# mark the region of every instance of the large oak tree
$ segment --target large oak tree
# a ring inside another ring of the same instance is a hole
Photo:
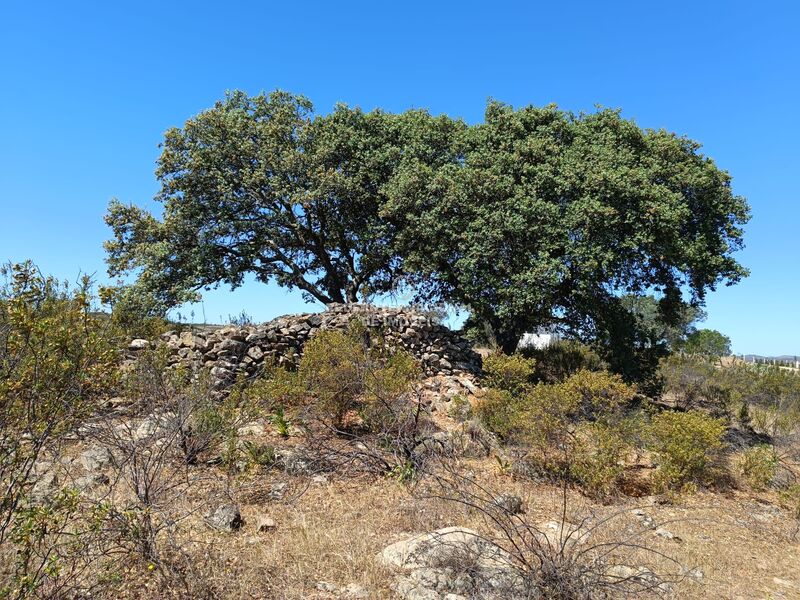
[[[138,273],[138,287],[156,296],[159,306],[172,306],[193,297],[195,291],[222,283],[238,286],[246,274],[303,291],[307,298],[325,302],[351,302],[411,284],[422,301],[465,306],[474,322],[488,323],[504,350],[513,351],[522,332],[548,325],[609,349],[613,368],[635,379],[646,354],[651,364],[658,354],[649,350],[664,343],[661,334],[647,331],[634,298],[655,295],[659,322],[674,328],[718,285],[736,283],[747,272],[735,259],[749,215],[747,202],[732,192],[729,175],[701,153],[698,143],[666,131],[644,130],[612,109],[577,115],[553,107],[517,109],[490,101],[483,123],[468,127],[460,121],[412,110],[397,114],[338,106],[328,115],[317,116],[306,98],[282,92],[252,97],[236,92],[166,135],[157,173],[162,185],[163,217],[158,218],[137,207],[112,202],[106,218],[115,235],[107,245],[111,274]]]
[[[223,283],[238,286],[249,273],[262,282],[274,281],[289,288],[299,288],[307,298],[323,302],[352,302],[395,287],[401,262],[394,249],[395,225],[380,214],[386,200],[384,189],[405,161],[435,168],[451,160],[452,139],[464,125],[444,117],[435,118],[418,109],[395,115],[378,110],[368,112],[338,104],[329,115],[315,116],[311,103],[304,97],[279,91],[253,97],[235,91],[211,108],[166,133],[156,173],[163,187],[157,198],[164,206],[162,219],[140,208],[112,201],[106,219],[115,236],[106,245],[111,275],[138,274],[137,289],[154,296],[160,306],[172,306],[196,297],[196,291]]]
[[[707,292],[722,283],[736,283],[747,271],[732,256],[742,245],[742,226],[750,217],[745,199],[732,194],[729,175],[700,153],[698,143],[665,131],[644,130],[612,109],[577,115],[552,107],[514,109],[507,105],[490,101],[483,123],[466,130],[460,142],[460,159],[440,166],[406,163],[401,174],[393,180],[388,212],[401,221],[398,240],[407,271],[413,272],[422,297],[467,306],[473,319],[490,323],[502,348],[513,351],[521,334],[537,326],[552,325],[586,340],[601,340],[611,346],[629,337],[636,318],[626,305],[625,296],[656,294],[661,318],[667,324],[679,321],[689,305],[701,306]]]

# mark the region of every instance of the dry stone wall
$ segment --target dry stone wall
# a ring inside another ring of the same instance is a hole
[[[279,364],[291,367],[298,365],[304,344],[318,331],[329,329],[346,329],[351,319],[358,319],[371,331],[381,334],[389,346],[404,348],[419,359],[427,375],[456,375],[462,373],[477,373],[481,369],[480,357],[473,351],[469,342],[423,313],[405,308],[392,308],[361,304],[331,304],[324,312],[284,316],[263,324],[242,327],[230,326],[212,330],[199,329],[165,333],[157,343],[162,344],[168,349],[168,360],[171,365],[181,365],[196,369],[208,368],[218,387],[229,384],[241,374],[254,375],[266,364]],[[135,360],[137,354],[152,345],[150,341],[138,339],[129,344],[129,358]]]

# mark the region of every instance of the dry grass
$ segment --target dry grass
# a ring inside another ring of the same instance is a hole
[[[316,588],[319,582],[328,582],[339,588],[355,583],[368,590],[373,598],[392,598],[389,573],[374,560],[381,548],[410,534],[455,525],[487,530],[481,515],[451,503],[419,498],[392,480],[364,479],[318,483],[282,476],[242,486],[242,498],[259,484],[268,488],[273,481],[291,481],[286,501],[241,505],[245,524],[237,534],[211,532],[199,516],[190,520],[183,534],[194,541],[185,545],[218,597],[239,598],[323,599],[341,597]],[[666,579],[681,579],[673,587],[673,597],[691,599],[712,598],[800,598],[800,580],[796,569],[800,561],[800,546],[791,537],[792,519],[774,505],[745,494],[722,495],[702,492],[673,504],[659,505],[646,500],[613,506],[596,506],[577,494],[571,494],[568,520],[576,522],[592,510],[598,517],[624,511],[597,534],[600,538],[632,539],[677,561],[687,570],[698,569],[704,574],[700,581],[682,575],[672,561],[631,551],[622,561],[630,565],[647,564]],[[489,461],[470,463],[473,475],[502,492],[520,495],[527,509],[526,519],[534,523],[559,518],[562,498],[558,487],[532,484],[500,475]],[[638,518],[625,510],[639,507],[676,537],[666,540],[643,526]],[[162,592],[137,585],[127,597],[156,598]],[[258,518],[265,514],[277,521],[276,529],[261,533],[257,531]],[[197,495],[207,498],[211,489]]]
[[[175,527],[175,560],[182,558],[189,587],[177,581],[167,586],[145,563],[129,559],[114,574],[120,581],[94,597],[136,599],[177,598],[328,599],[348,597],[339,591],[331,592],[318,589],[319,582],[328,582],[340,590],[351,583],[368,590],[371,598],[392,598],[391,574],[378,564],[374,557],[388,544],[417,533],[449,526],[469,527],[492,536],[484,515],[456,503],[425,497],[423,486],[414,490],[387,478],[328,474],[325,482],[306,476],[291,476],[275,468],[263,469],[235,479],[216,467],[196,466],[194,482],[175,501],[174,511],[189,516]],[[646,565],[667,580],[678,580],[672,587],[671,597],[691,600],[705,598],[800,598],[800,542],[794,535],[796,521],[779,507],[776,493],[702,492],[661,505],[653,498],[620,498],[610,506],[595,503],[575,492],[569,492],[567,520],[576,524],[590,514],[596,521],[610,515],[618,515],[596,531],[597,542],[612,539],[634,540],[657,554],[634,548],[617,558],[620,564]],[[459,468],[489,489],[522,497],[527,522],[538,523],[559,519],[562,513],[562,490],[557,486],[517,479],[501,472],[495,459],[461,461]],[[202,519],[206,508],[224,500],[239,503],[245,523],[241,530],[228,535],[210,529]],[[672,540],[660,537],[632,512],[637,507],[675,536]],[[288,484],[281,500],[269,499],[269,492],[276,483]],[[271,517],[278,526],[268,531],[258,532],[259,518]],[[284,441],[268,432],[262,443],[295,445],[296,439]],[[700,581],[681,573],[673,559],[687,570],[696,569],[704,573]]]

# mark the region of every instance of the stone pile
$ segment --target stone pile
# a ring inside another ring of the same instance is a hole
[[[317,331],[329,329],[345,330],[352,319],[357,319],[365,325],[368,331],[382,336],[388,346],[406,349],[420,361],[427,376],[480,372],[480,357],[473,351],[469,342],[425,314],[412,309],[379,307],[363,304],[330,304],[324,312],[284,316],[263,324],[247,326],[229,326],[211,330],[201,328],[180,332],[171,331],[162,335],[159,342],[167,348],[169,365],[189,367],[193,369],[208,368],[218,387],[230,384],[241,374],[252,377],[265,365],[275,364],[293,367],[298,364],[304,345]],[[146,340],[136,339],[129,346],[128,358],[134,360],[141,351],[152,345]]]

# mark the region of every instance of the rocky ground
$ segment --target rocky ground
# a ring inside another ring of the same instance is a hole
[[[204,579],[218,597],[309,599],[401,598],[407,600],[455,600],[541,597],[538,590],[527,585],[509,553],[509,539],[499,534],[489,512],[447,499],[440,488],[321,465],[307,455],[306,434],[296,428],[283,437],[266,418],[240,427],[241,440],[276,447],[276,462],[233,474],[212,462],[193,465],[177,485],[167,512],[176,517],[175,535],[181,551],[194,565],[193,577]],[[459,422],[460,398],[471,399],[477,385],[472,377],[436,375],[424,381],[424,396],[440,432],[432,437],[454,456],[449,465],[500,502],[509,521],[525,527],[544,546],[559,548],[562,543],[566,552],[592,552],[610,542],[626,541],[604,559],[604,577],[634,585],[633,597],[777,599],[800,598],[800,544],[796,521],[768,494],[703,491],[667,502],[657,497],[618,497],[608,504],[595,503],[578,493],[520,478],[502,465],[491,442],[469,433],[470,422]],[[35,494],[46,495],[66,483],[99,500],[120,494],[117,457],[86,430],[74,440],[59,463],[42,462]],[[118,598],[157,598],[165,594],[156,577],[141,579],[141,564],[120,565]],[[118,418],[135,439],[145,439],[159,429],[159,416],[126,420],[122,406]]]

